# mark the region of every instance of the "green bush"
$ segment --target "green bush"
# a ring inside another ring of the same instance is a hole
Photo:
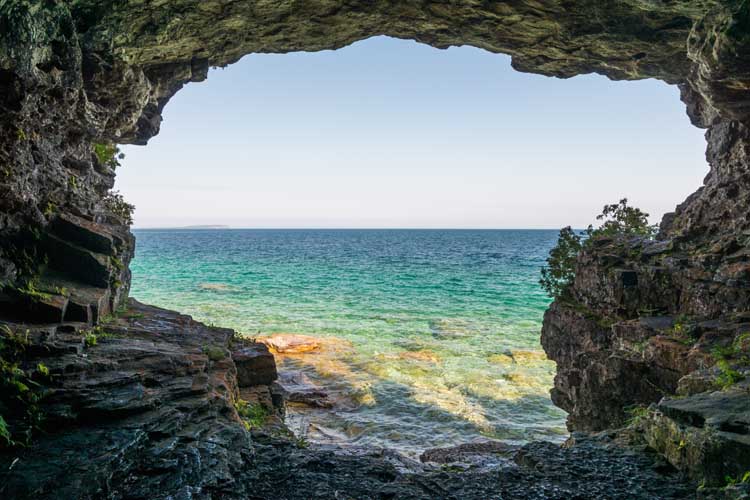
[[[93,151],[99,163],[109,167],[115,169],[121,165],[119,160],[124,159],[125,155],[120,151],[119,147],[113,144],[95,143],[93,145]]]
[[[651,238],[658,232],[658,226],[654,225],[649,225],[648,220],[649,214],[644,212],[637,208],[628,206],[627,202],[627,198],[623,198],[616,204],[605,205],[602,214],[597,216],[597,220],[602,220],[604,221],[599,228],[593,230],[591,226],[586,230],[592,238],[602,237],[639,236]]]
[[[541,271],[540,285],[553,299],[567,299],[575,277],[575,268],[579,252],[596,239],[607,237],[641,237],[652,238],[657,233],[657,226],[648,224],[648,214],[637,208],[628,206],[627,198],[623,198],[616,204],[605,205],[601,214],[597,216],[597,220],[603,221],[600,227],[595,229],[590,225],[585,231],[577,232],[569,226],[564,228],[560,232],[556,246],[551,249],[547,261],[547,266],[543,267]]]
[[[547,261],[547,266],[541,269],[540,286],[551,296],[557,299],[563,298],[567,293],[575,277],[575,266],[577,257],[582,247],[582,240],[581,235],[575,232],[570,226],[561,229],[558,239],[557,245],[551,249]]]
[[[92,332],[89,332],[84,335],[84,342],[87,348],[88,347],[93,347],[97,345],[98,343],[98,335]]]
[[[125,201],[123,196],[118,191],[110,191],[103,199],[104,207],[128,226],[133,224],[133,220],[132,216],[135,209],[135,206]]]

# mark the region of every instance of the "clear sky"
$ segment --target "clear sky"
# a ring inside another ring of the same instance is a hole
[[[116,186],[136,206],[135,227],[219,224],[241,227],[354,227],[536,228],[583,227],[592,222],[603,205],[627,196],[633,204],[651,213],[654,222],[696,189],[706,172],[704,132],[691,126],[676,88],[657,81],[612,82],[595,74],[564,80],[514,72],[507,57],[468,47],[439,50],[413,42],[377,37],[337,51],[249,56],[229,68],[212,70],[207,82],[187,85],[166,107],[161,132],[147,147],[126,147]]]

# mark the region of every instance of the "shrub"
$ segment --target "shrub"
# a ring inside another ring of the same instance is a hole
[[[98,337],[96,333],[90,332],[88,332],[84,334],[84,342],[87,348],[88,347],[93,347],[97,345],[98,343]]]
[[[104,206],[109,211],[127,225],[132,225],[133,221],[132,216],[135,209],[135,206],[125,201],[123,196],[118,191],[110,191],[103,199]]]
[[[99,163],[109,167],[115,169],[121,165],[119,160],[124,159],[125,155],[120,151],[119,147],[113,144],[95,143],[93,145],[93,151]]]
[[[547,266],[541,269],[541,273],[540,286],[551,296],[557,299],[563,298],[566,294],[575,277],[575,265],[577,257],[582,247],[582,240],[581,235],[577,233],[569,226],[561,229],[558,239],[557,245],[551,249],[547,261]]]
[[[650,238],[655,236],[659,226],[653,225],[649,225],[648,220],[649,214],[644,212],[637,208],[628,206],[627,202],[627,198],[623,198],[616,204],[605,205],[602,214],[597,216],[597,220],[602,220],[604,221],[600,227],[594,230],[589,225],[588,233],[592,238],[601,237],[636,236],[641,236]]]
[[[576,232],[570,226],[563,228],[560,232],[556,246],[551,249],[547,261],[547,266],[543,267],[541,271],[540,285],[553,299],[566,299],[575,277],[575,267],[578,255],[589,243],[603,237],[641,237],[652,238],[657,233],[657,226],[648,224],[648,214],[637,208],[628,206],[627,198],[623,198],[616,204],[605,205],[601,214],[597,216],[597,220],[603,221],[600,227],[595,230],[592,225],[582,232]]]

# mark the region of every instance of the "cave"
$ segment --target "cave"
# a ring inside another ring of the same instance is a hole
[[[0,307],[4,353],[22,351],[16,368],[3,371],[4,385],[20,383],[18,370],[30,372],[28,380],[50,394],[24,391],[28,409],[4,412],[11,430],[32,419],[46,420],[47,430],[28,437],[25,446],[1,450],[2,493],[13,498],[339,498],[568,498],[689,497],[696,489],[739,498],[750,488],[750,393],[747,386],[750,321],[749,205],[750,7],[746,2],[609,0],[476,2],[296,2],[173,0],[169,2],[57,1],[11,0],[0,5]],[[209,68],[229,65],[247,54],[337,49],[377,34],[413,40],[439,48],[465,44],[511,56],[515,70],[562,78],[595,72],[614,80],[658,79],[679,87],[690,121],[706,131],[709,172],[700,188],[663,219],[655,240],[602,239],[579,255],[571,297],[553,302],[545,315],[541,341],[548,356],[558,364],[552,400],[568,413],[568,428],[575,432],[565,448],[534,442],[514,452],[511,465],[499,472],[423,470],[417,473],[385,452],[357,456],[307,448],[281,436],[254,437],[243,425],[234,401],[241,387],[253,386],[279,407],[271,382],[276,369],[267,349],[235,337],[233,331],[205,326],[186,316],[127,301],[134,246],[127,202],[113,193],[117,144],[144,144],[159,132],[163,107],[186,83],[205,81]]]

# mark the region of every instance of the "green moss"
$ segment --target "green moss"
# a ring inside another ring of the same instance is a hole
[[[270,415],[270,413],[264,406],[257,403],[250,403],[239,398],[235,403],[235,407],[239,416],[241,417],[247,429],[258,428],[263,426]]]
[[[124,265],[120,259],[114,256],[110,256],[109,259],[110,264],[116,269],[120,271],[124,269]]]
[[[202,349],[205,354],[207,355],[210,360],[216,362],[225,359],[226,355],[226,351],[222,348],[215,346],[204,345]]]
[[[44,216],[48,218],[53,215],[56,211],[56,208],[54,204],[50,202],[48,202],[43,212]]]
[[[724,359],[717,361],[717,366],[720,371],[720,373],[716,380],[717,383],[722,389],[726,389],[731,386],[744,379],[744,376],[739,372],[731,367],[728,361]]]
[[[646,418],[650,415],[650,411],[648,407],[643,405],[635,405],[625,410],[628,417],[626,424],[631,427],[636,426],[642,422]]]
[[[745,377],[738,371],[734,369],[730,361],[741,353],[739,349],[740,341],[735,341],[731,346],[721,347],[716,347],[712,350],[712,354],[717,361],[716,366],[719,371],[716,381],[719,386],[723,389],[727,389],[738,382],[742,381]],[[739,362],[747,363],[747,358],[742,358]]]
[[[92,347],[97,345],[98,343],[98,335],[92,332],[87,332],[84,336],[84,341],[86,346],[88,347]]]

